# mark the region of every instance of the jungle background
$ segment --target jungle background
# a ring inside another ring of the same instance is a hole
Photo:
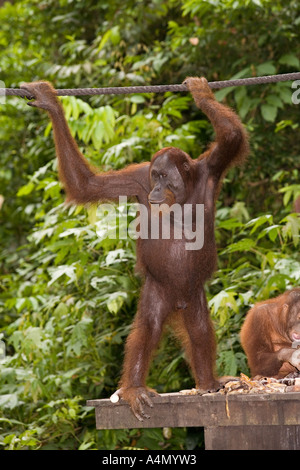
[[[201,449],[201,431],[190,429],[168,429],[101,431],[95,429],[94,409],[86,407],[86,399],[107,398],[116,388],[120,374],[125,340],[136,309],[141,281],[135,274],[135,242],[131,239],[113,240],[103,236],[101,208],[65,206],[63,190],[58,180],[51,126],[47,114],[27,106],[26,100],[15,97],[0,98],[0,338],[6,350],[0,361],[0,449]],[[48,79],[57,88],[120,86],[181,83],[186,76],[205,76],[209,81],[300,71],[300,5],[298,1],[272,0],[134,0],[23,0],[0,4],[0,78],[6,87],[19,87],[21,82]],[[238,112],[250,135],[251,152],[245,165],[228,173],[217,203],[216,236],[218,247],[218,269],[206,288],[218,343],[217,367],[219,375],[249,373],[246,358],[240,346],[239,331],[246,313],[255,302],[275,296],[298,284],[300,276],[299,241],[300,219],[293,211],[293,202],[300,194],[300,171],[299,104],[292,103],[292,82],[231,88],[216,92],[217,98]],[[213,138],[212,127],[187,93],[61,98],[72,132],[88,160],[103,170],[116,169],[133,162],[148,161],[159,148],[170,145],[182,148],[195,159]],[[193,382],[182,352],[170,334],[165,334],[152,364],[148,384],[161,392],[170,392],[193,387]],[[123,207],[128,213],[132,218],[134,208]]]

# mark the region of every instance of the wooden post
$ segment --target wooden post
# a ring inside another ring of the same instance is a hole
[[[111,403],[109,399],[97,400],[88,400],[86,405],[95,407],[96,429],[152,428],[161,427],[204,427],[205,433],[205,448],[213,450],[274,450],[293,450],[300,449],[300,392],[290,393],[238,394],[221,395],[215,394],[202,396],[198,395],[186,395],[178,393],[166,394],[153,398],[153,409],[147,408],[147,414],[152,415],[141,423],[135,418],[127,404],[121,400],[115,404]]]

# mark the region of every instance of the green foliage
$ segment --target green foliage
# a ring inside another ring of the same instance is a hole
[[[107,232],[119,235],[134,217],[136,207],[122,205],[111,218],[101,207],[69,207],[64,204],[64,196],[58,179],[51,125],[46,114],[27,107],[25,101],[18,98],[8,98],[0,107],[0,338],[6,345],[6,359],[0,359],[0,444],[3,449],[193,449],[201,442],[185,430],[147,430],[95,431],[94,410],[86,407],[86,399],[108,397],[117,387],[125,341],[137,304],[140,281],[134,274],[135,244],[130,238],[106,237]],[[17,0],[0,6],[0,78],[8,86],[18,86],[21,81],[48,79],[58,88],[180,83],[188,75],[204,75],[214,80],[299,71],[299,7],[297,1],[237,0],[172,0],[168,2],[96,1]],[[300,275],[299,244],[300,223],[298,215],[293,213],[293,203],[299,195],[300,145],[298,137],[298,106],[292,103],[291,82],[260,86],[229,88],[215,92],[217,98],[236,109],[247,128],[251,139],[251,154],[244,167],[228,172],[217,204],[216,233],[219,254],[217,271],[206,289],[218,340],[217,368],[221,375],[247,373],[247,362],[239,342],[239,332],[246,312],[257,301],[274,296],[299,283]],[[187,95],[167,93],[163,95],[135,95],[61,98],[71,130],[88,160],[103,170],[120,168],[129,163],[145,161],[162,146],[174,145],[197,157],[212,138],[211,126]],[[175,391],[194,386],[181,351],[170,334],[163,339],[150,372],[149,384],[160,392]]]

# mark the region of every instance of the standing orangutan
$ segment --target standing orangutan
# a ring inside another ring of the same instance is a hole
[[[204,204],[204,245],[194,250],[188,249],[188,240],[184,233],[182,239],[176,239],[173,234],[168,238],[141,238],[137,240],[137,265],[145,278],[134,323],[126,343],[124,364],[118,395],[129,403],[134,414],[140,420],[147,416],[144,411],[144,405],[153,406],[150,397],[154,392],[146,388],[146,379],[152,354],[158,345],[165,322],[171,318],[176,319],[177,330],[183,342],[197,388],[203,390],[216,390],[219,385],[214,373],[216,348],[214,331],[210,318],[203,284],[212,274],[216,265],[216,250],[214,232],[215,201],[219,191],[222,178],[229,167],[242,162],[248,151],[247,136],[239,119],[233,111],[217,102],[205,78],[187,78],[185,82],[197,105],[210,119],[216,134],[216,140],[205,153],[195,160],[178,148],[169,147],[159,150],[152,158],[151,162],[130,165],[122,170],[95,174],[81,153],[70,132],[60,103],[52,86],[47,82],[24,83],[22,87],[34,100],[28,105],[46,109],[52,121],[56,151],[59,163],[59,174],[65,188],[69,201],[81,204],[98,201],[117,200],[120,196],[135,197],[139,203],[145,207],[150,217],[152,206],[166,205],[170,207],[175,203],[183,207],[189,204],[195,217],[197,205]]]
[[[289,374],[300,370],[300,350],[296,349],[297,343],[300,344],[300,288],[295,288],[286,292],[275,298],[257,303],[248,313],[241,330],[241,343],[247,356],[252,377],[262,376],[269,377],[282,378]]]

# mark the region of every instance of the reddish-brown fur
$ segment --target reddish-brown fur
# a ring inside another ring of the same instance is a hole
[[[59,162],[59,173],[67,193],[68,200],[81,204],[96,201],[117,200],[119,196],[135,196],[140,203],[146,206],[149,215],[151,211],[148,196],[154,190],[149,177],[151,170],[158,160],[166,159],[168,168],[178,170],[181,177],[181,187],[185,195],[184,203],[191,204],[193,208],[198,204],[204,204],[205,209],[204,230],[204,247],[191,252],[185,249],[185,240],[169,239],[137,239],[137,258],[138,266],[145,278],[139,302],[138,311],[126,344],[124,365],[120,385],[119,395],[129,402],[137,418],[141,420],[144,415],[143,404],[151,405],[148,397],[152,394],[146,387],[146,379],[152,354],[159,342],[164,323],[171,318],[176,318],[191,367],[198,388],[209,390],[214,389],[218,386],[214,373],[216,347],[213,328],[210,318],[203,286],[205,282],[212,274],[216,265],[216,248],[214,238],[214,223],[215,201],[219,191],[222,178],[230,166],[242,162],[248,150],[247,137],[241,122],[234,112],[216,101],[213,94],[204,78],[187,78],[186,83],[195,100],[196,104],[209,118],[216,133],[216,140],[208,151],[195,160],[179,149],[169,147],[161,150],[154,155],[151,162],[133,165],[121,170],[97,174],[92,170],[82,155],[70,133],[62,108],[51,85],[46,82],[40,82],[22,85],[36,100],[30,104],[47,110],[52,121],[57,155]],[[175,200],[175,192],[167,190],[165,196]]]
[[[294,205],[294,211],[298,213],[300,213],[300,196],[295,200]]]
[[[300,288],[295,288],[275,298],[257,303],[248,313],[241,330],[241,343],[247,356],[252,377],[259,376],[281,378],[295,371],[300,367],[300,361],[298,368],[290,363],[291,357],[296,350],[292,348],[293,341],[300,340]]]

